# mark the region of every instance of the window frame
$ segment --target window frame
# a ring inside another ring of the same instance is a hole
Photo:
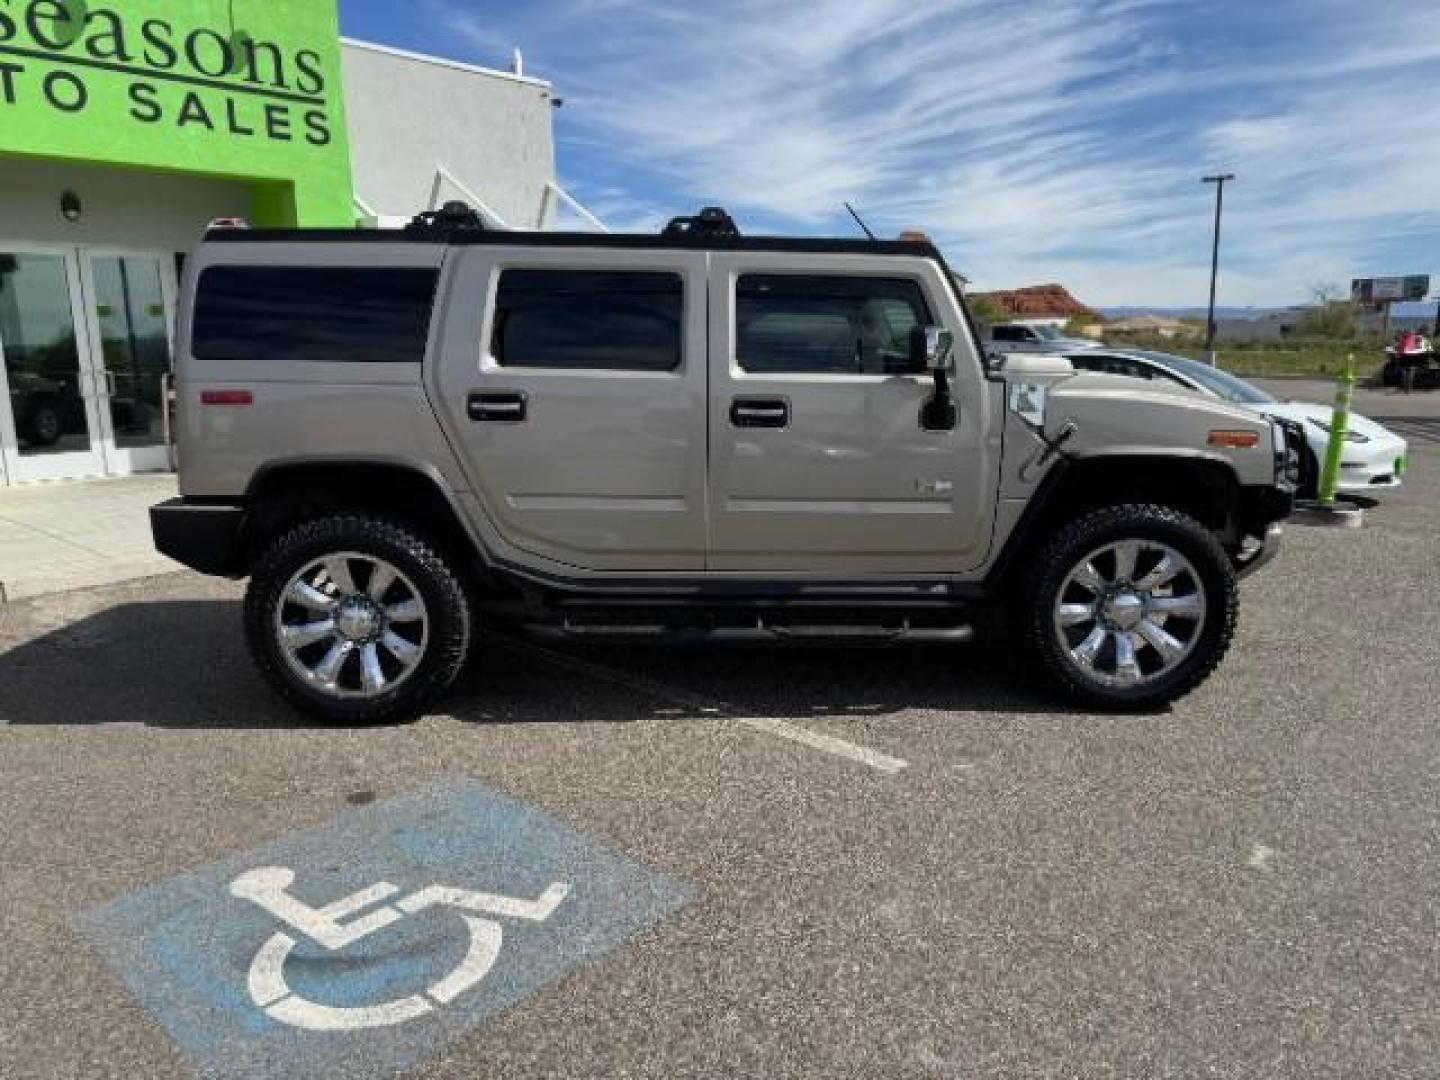
[[[688,339],[694,289],[687,268],[670,264],[650,266],[628,262],[622,266],[566,260],[498,261],[490,270],[481,335],[482,370],[501,376],[592,378],[682,378],[689,368]],[[534,366],[503,363],[495,351],[495,336],[500,314],[500,299],[504,276],[513,272],[532,273],[664,277],[672,279],[678,286],[680,302],[676,327],[676,363],[666,369],[606,367]]]
[[[754,371],[745,367],[741,352],[740,314],[741,306],[741,283],[748,278],[836,279],[854,281],[875,281],[902,284],[913,288],[923,308],[921,326],[936,326],[939,307],[925,277],[916,273],[903,271],[882,273],[873,271],[841,270],[825,267],[779,269],[757,264],[732,271],[727,284],[730,315],[730,366],[732,378],[762,381],[830,381],[843,383],[876,382],[897,379],[927,379],[931,373],[921,365],[906,371]]]

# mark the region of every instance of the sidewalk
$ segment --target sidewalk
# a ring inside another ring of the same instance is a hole
[[[151,540],[147,508],[177,494],[174,475],[149,475],[116,479],[64,482],[0,489],[0,603],[48,593],[80,589],[180,570],[178,565],[155,552]]]

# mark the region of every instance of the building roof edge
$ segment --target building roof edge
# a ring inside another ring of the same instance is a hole
[[[554,89],[549,81],[461,62],[429,54],[421,53],[354,38],[342,36],[340,40],[343,46],[448,68],[454,70],[501,79],[548,90]]]

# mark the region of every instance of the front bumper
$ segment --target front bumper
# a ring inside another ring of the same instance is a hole
[[[1337,487],[1341,492],[1359,493],[1400,487],[1408,462],[1409,446],[1401,440],[1360,448],[1364,452],[1357,453],[1349,447],[1343,457]]]
[[[1294,513],[1297,494],[1295,488],[1287,483],[1278,483],[1272,486],[1255,486],[1242,488],[1236,514],[1237,523],[1242,534],[1253,536],[1262,535],[1271,524],[1282,522]]]
[[[1275,560],[1282,547],[1283,527],[1277,522],[1268,526],[1257,548],[1252,553],[1243,555],[1236,560],[1235,568],[1237,577],[1242,580],[1257,572]]]
[[[1273,562],[1278,555],[1282,545],[1282,523],[1295,512],[1296,490],[1288,483],[1282,482],[1272,486],[1243,487],[1233,525],[1232,542],[1239,545],[1230,549],[1231,559],[1239,578],[1246,578]]]
[[[240,565],[240,540],[245,516],[243,508],[230,504],[219,504],[176,498],[153,507],[150,511],[152,535],[156,549],[162,554],[185,566],[207,575],[232,578],[242,576]]]

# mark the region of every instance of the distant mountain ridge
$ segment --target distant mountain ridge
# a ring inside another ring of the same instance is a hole
[[[1001,290],[983,294],[1013,318],[1059,317],[1063,318],[1092,317],[1097,313],[1080,302],[1061,285],[1052,283],[1009,290]]]

